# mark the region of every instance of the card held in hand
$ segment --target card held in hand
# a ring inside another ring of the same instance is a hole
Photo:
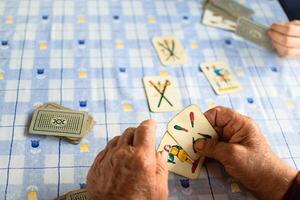
[[[222,61],[214,61],[216,62],[212,62],[204,63],[200,65],[201,69],[211,84],[216,93],[220,95],[222,94],[226,94],[241,91],[242,87],[236,76],[234,75],[232,71],[229,67],[226,62]]]
[[[160,145],[158,149],[158,152],[163,152],[167,153],[168,157],[167,166],[168,166],[168,170],[175,173],[180,175],[191,179],[195,179],[198,178],[200,171],[204,158],[205,157],[200,157],[195,160],[191,158],[188,154],[173,138],[168,132],[166,132],[163,137],[161,141]]]
[[[69,137],[78,138],[82,138],[83,136],[85,127],[83,126],[87,123],[88,115],[86,112],[78,111],[59,110],[41,109],[36,109],[33,115],[31,123],[29,129],[29,133],[32,134],[50,135],[57,136]]]
[[[190,105],[183,110],[179,113],[168,123],[167,130],[174,139],[190,156],[194,160],[198,160],[199,156],[195,151],[193,147],[194,142],[198,139],[208,140],[209,139],[217,139],[218,137],[216,132],[202,112],[198,106],[194,105]]]
[[[260,46],[270,50],[271,50],[275,49],[273,48],[271,39],[268,35],[267,33],[268,29],[267,27],[261,24],[259,24],[247,18],[242,17],[238,19],[237,23],[236,34]]]

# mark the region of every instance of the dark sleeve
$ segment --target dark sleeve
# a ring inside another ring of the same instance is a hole
[[[300,173],[299,171],[292,185],[291,186],[283,199],[284,200],[300,200]]]
[[[281,5],[283,8],[285,12],[290,20],[296,20],[296,19],[300,20],[300,1],[298,0],[279,0]]]

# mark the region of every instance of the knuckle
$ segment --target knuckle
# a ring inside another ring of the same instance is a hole
[[[146,171],[150,169],[151,164],[144,154],[140,153],[136,153],[134,156],[134,164],[137,169],[145,171],[144,170]]]

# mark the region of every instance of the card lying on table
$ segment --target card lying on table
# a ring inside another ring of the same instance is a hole
[[[178,90],[175,86],[173,79],[169,76],[148,76],[143,78],[144,85],[147,96],[149,106],[151,111],[154,112],[166,112],[179,110],[182,108],[180,98],[180,94]]]
[[[218,137],[216,132],[202,112],[198,106],[194,105],[190,105],[183,110],[179,113],[168,123],[167,130],[174,139],[190,156],[193,160],[197,160],[199,156],[196,153],[193,147],[194,142],[198,139],[217,139]]]
[[[205,157],[200,157],[195,160],[192,159],[187,153],[173,138],[168,132],[166,132],[161,141],[160,145],[158,149],[159,152],[164,151],[168,154],[168,159],[167,163],[168,167],[168,170],[177,174],[187,177],[191,179],[195,179],[198,178],[200,172],[200,168],[203,162],[204,158]]]
[[[180,41],[177,37],[173,36],[165,36],[161,37],[155,37],[151,40],[158,54],[162,64],[168,66],[180,65],[181,64],[186,64],[188,60],[187,54]]]
[[[222,61],[217,61],[215,62],[204,63],[200,65],[200,66],[203,72],[206,76],[209,81],[217,94],[224,94],[236,92],[241,91],[242,87],[238,80],[229,67],[226,62]]]

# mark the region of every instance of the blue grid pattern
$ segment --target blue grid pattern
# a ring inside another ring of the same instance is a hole
[[[293,167],[300,169],[300,136],[299,132],[300,112],[299,98],[300,94],[300,60],[285,60],[237,37],[232,33],[204,26],[200,23],[202,12],[202,1],[192,0],[139,0],[88,0],[5,0],[0,2],[0,165],[0,199],[9,200],[24,199],[36,192],[40,199],[52,199],[70,190],[84,187],[86,174],[96,154],[104,148],[108,140],[117,135],[130,126],[135,126],[142,120],[154,117],[158,122],[157,144],[166,129],[166,124],[175,113],[150,113],[147,106],[147,101],[141,80],[144,75],[172,74],[180,90],[184,107],[195,102],[205,111],[213,105],[222,105],[233,108],[255,119],[270,143],[275,153]],[[73,145],[54,137],[26,135],[32,109],[41,103],[51,101],[71,108],[90,112],[97,122],[92,132],[78,145]],[[200,199],[215,200],[238,199],[255,199],[244,188],[227,175],[222,167],[216,162],[209,160],[203,168],[199,180],[189,181],[171,173],[169,179],[170,199]],[[200,69],[198,64],[216,60],[226,60],[237,75],[244,88],[240,93],[221,96],[216,96]],[[151,42],[152,36],[175,35],[180,38],[190,58],[189,63],[178,67],[162,67]],[[254,20],[268,25],[276,21],[286,21],[287,19],[277,0],[246,0],[247,5],[255,10]],[[124,110],[124,104],[132,105],[132,110]],[[239,189],[232,189],[235,183]]]

